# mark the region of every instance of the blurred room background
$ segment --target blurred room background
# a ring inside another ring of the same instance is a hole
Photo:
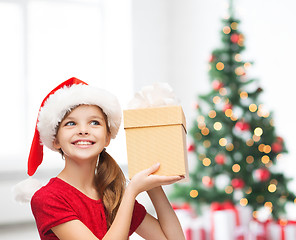
[[[144,86],[159,82],[169,82],[180,100],[186,116],[189,129],[196,114],[193,108],[197,95],[208,90],[210,86],[208,79],[208,61],[212,50],[220,45],[221,19],[226,15],[228,1],[224,0],[0,0],[0,70],[1,92],[0,96],[2,136],[0,140],[0,239],[5,240],[26,239],[34,240],[39,238],[29,204],[19,205],[12,200],[11,188],[18,182],[27,178],[26,171],[27,158],[34,131],[38,110],[42,100],[51,89],[61,82],[74,76],[93,85],[107,89],[117,95],[124,109],[134,93]],[[241,21],[240,28],[244,34],[246,49],[243,54],[243,58],[255,62],[248,74],[258,79],[263,89],[262,100],[269,109],[274,112],[274,119],[278,134],[285,139],[289,153],[285,155],[278,164],[278,170],[284,172],[291,177],[295,177],[296,148],[294,142],[296,131],[295,95],[296,91],[295,67],[296,45],[295,16],[296,2],[292,0],[234,0],[236,15]],[[46,151],[44,161],[36,175],[44,183],[59,172],[64,163],[59,155]],[[109,151],[125,170],[127,165],[124,130],[121,126],[119,137],[109,146]],[[296,183],[292,180],[290,188],[296,193]],[[145,201],[145,196],[139,196]]]

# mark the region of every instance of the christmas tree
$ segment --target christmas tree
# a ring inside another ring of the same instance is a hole
[[[253,64],[243,60],[242,52],[245,48],[245,39],[239,28],[240,21],[235,18],[230,4],[230,16],[222,20],[222,47],[215,49],[212,53],[209,60],[209,78],[211,85],[211,90],[206,94],[199,96],[196,106],[197,116],[190,133],[194,143],[190,145],[188,150],[196,157],[196,163],[190,174],[190,181],[188,185],[180,184],[175,185],[172,197],[191,203],[198,208],[204,204],[228,201],[245,206],[251,206],[255,218],[258,209],[265,206],[276,220],[285,212],[285,206],[288,201],[293,202],[296,196],[287,189],[288,180],[282,173],[277,173],[275,167],[278,159],[287,151],[283,139],[276,134],[272,113],[268,111],[260,101],[259,97],[263,90],[256,79],[248,79],[246,70]]]

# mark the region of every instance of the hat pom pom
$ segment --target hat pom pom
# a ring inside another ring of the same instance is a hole
[[[22,181],[15,185],[13,189],[12,189],[14,197],[15,200],[20,203],[26,203],[30,202],[31,199],[35,192],[41,188],[42,186],[41,182],[38,180],[30,177],[27,179]]]

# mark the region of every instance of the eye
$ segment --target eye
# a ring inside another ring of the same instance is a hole
[[[93,122],[92,120],[90,124],[93,125],[100,125],[100,122],[96,120],[93,120]]]
[[[75,124],[75,122],[71,121],[67,122],[66,121],[65,126],[74,126]]]

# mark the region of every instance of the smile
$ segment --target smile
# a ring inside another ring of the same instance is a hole
[[[87,145],[93,145],[94,143],[94,142],[86,140],[79,140],[74,142],[71,144],[84,146]]]

